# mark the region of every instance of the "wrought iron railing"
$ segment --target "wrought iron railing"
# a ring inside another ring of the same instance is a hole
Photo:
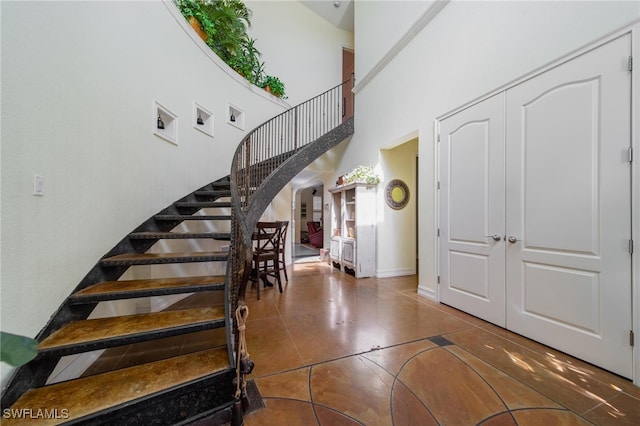
[[[230,176],[231,201],[232,205],[230,250],[227,265],[227,284],[225,288],[225,298],[229,311],[226,319],[228,336],[230,340],[229,353],[236,371],[236,400],[234,407],[239,411],[241,397],[246,381],[245,375],[252,371],[251,360],[245,357],[244,324],[240,317],[249,313],[243,300],[252,264],[252,239],[253,231],[265,207],[265,199],[273,196],[287,183],[282,181],[294,172],[284,169],[288,159],[302,150],[295,166],[302,167],[304,162],[308,162],[316,153],[311,143],[319,140],[344,123],[345,128],[353,132],[353,88],[354,78],[352,73],[350,79],[309,100],[298,105],[280,114],[251,131],[240,143],[233,157]],[[282,173],[276,173],[281,166]]]
[[[317,96],[291,108],[259,126],[246,135],[237,148],[233,158],[230,175],[232,214],[230,252],[228,273],[231,307],[237,307],[238,298],[244,299],[244,289],[241,285],[242,275],[250,266],[251,246],[251,237],[258,218],[263,212],[252,212],[252,201],[260,192],[266,179],[290,157],[312,142],[339,126],[353,115],[353,90],[354,78],[353,73],[349,79]]]
[[[287,158],[298,150],[336,127],[348,118],[348,95],[351,100],[352,78],[278,115],[256,128],[246,136],[238,147],[234,156],[231,172],[231,183],[232,195],[237,195],[238,206],[243,213],[247,212],[252,198],[265,178]]]

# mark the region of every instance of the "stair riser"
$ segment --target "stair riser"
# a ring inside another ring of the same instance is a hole
[[[147,251],[157,242],[161,240],[187,240],[202,239],[220,241],[227,241],[231,238],[229,233],[186,233],[169,232],[165,233],[130,234],[131,243],[137,253],[143,253]]]
[[[220,424],[228,424],[231,420],[231,406],[235,389],[230,385],[235,375],[232,369],[175,389],[170,389],[158,395],[136,401],[118,409],[100,413],[67,423],[69,425],[116,425],[120,426],[157,425],[175,425],[185,421],[203,412],[218,408],[221,413],[218,420],[225,421],[221,423],[210,422],[211,425]]]
[[[212,202],[206,201],[191,201],[189,202],[176,202],[174,205],[179,209],[189,209],[196,208],[194,209],[211,208],[228,208],[232,207],[231,202],[221,201],[216,201]]]
[[[208,191],[196,191],[194,195],[200,201],[214,201],[219,198],[226,197],[231,197],[231,190],[210,190]]]
[[[185,257],[154,259],[128,260],[102,260],[102,265],[106,267],[130,266],[143,265],[156,265],[182,263],[192,263],[222,261],[226,261],[229,257],[226,255],[222,256],[201,256]]]
[[[231,221],[231,215],[176,215],[171,215],[167,214],[165,215],[158,215],[154,216],[154,219],[159,222],[175,222],[179,223],[183,221],[196,221],[200,220],[215,221]]]
[[[138,234],[132,234],[128,237],[133,240],[151,240],[156,241],[162,239],[204,239],[227,240],[230,238],[230,233],[188,233],[170,232],[168,233]]]

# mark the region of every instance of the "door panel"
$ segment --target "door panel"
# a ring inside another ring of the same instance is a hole
[[[630,52],[630,35],[625,35],[447,118],[439,123],[439,263],[440,277],[439,296],[441,301],[626,377],[632,376],[632,347],[628,344],[631,327],[631,257],[628,244],[631,237],[631,167],[627,157],[631,139],[631,86],[627,63]]]
[[[504,231],[504,96],[499,94],[440,122],[439,164],[440,182],[439,200],[440,234],[440,300],[500,326],[505,326],[504,251],[505,247],[502,238]],[[494,234],[499,236],[499,242],[491,238]]]
[[[599,194],[598,163],[599,126],[597,114],[599,79],[562,84],[541,95],[536,99],[520,107],[522,114],[520,118],[524,131],[523,179],[523,200],[527,248],[539,247],[548,250],[566,250],[594,255],[598,248],[599,223],[597,207]],[[507,96],[512,99],[515,95],[509,92]]]
[[[625,156],[630,145],[630,74],[625,66],[630,52],[630,37],[619,38],[508,90],[506,104],[507,117],[506,124],[506,234],[518,240],[506,243],[507,328],[591,362],[624,376],[631,377],[632,349],[628,342],[628,334],[631,327],[631,256],[628,248],[631,235],[630,165]]]
[[[592,271],[559,267],[525,262],[523,265],[524,310],[529,314],[546,320],[553,321],[565,326],[596,334],[600,333],[601,312],[598,301],[601,290],[598,274]],[[546,296],[553,293],[553,297]]]

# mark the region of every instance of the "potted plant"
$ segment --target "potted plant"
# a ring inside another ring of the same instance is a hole
[[[260,82],[260,87],[264,88],[267,92],[271,93],[275,96],[286,99],[285,94],[285,87],[283,82],[277,77],[269,75],[266,75]]]
[[[196,31],[203,41],[207,42],[215,36],[216,30],[214,25],[202,8],[202,3],[196,0],[177,0],[176,3],[183,16],[187,19],[192,28]]]
[[[218,56],[231,66],[230,62],[237,56],[241,54],[247,43],[252,44],[251,40],[247,33],[247,28],[251,26],[251,12],[242,1],[238,0],[198,0],[201,5],[201,9],[203,12],[214,25],[216,29],[216,33],[207,43]]]
[[[261,53],[254,47],[255,39],[247,38],[247,40],[242,43],[239,50],[228,63],[235,70],[242,75],[252,84],[257,84],[262,78],[264,71],[264,63],[259,60]]]
[[[380,182],[380,178],[374,171],[373,167],[369,166],[361,166],[363,165],[357,167],[345,176],[346,182],[349,183],[356,183],[377,184]]]
[[[175,0],[176,4],[183,15],[191,24],[211,49],[227,64],[251,83],[271,91],[274,95],[286,100],[284,84],[277,77],[269,76],[264,76],[264,62],[260,61],[261,54],[255,46],[256,40],[251,38],[247,33],[247,28],[251,26],[251,19],[252,13],[241,0]]]

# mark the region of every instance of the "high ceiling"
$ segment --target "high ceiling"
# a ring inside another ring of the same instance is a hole
[[[302,4],[306,6],[340,29],[352,32],[354,31],[354,7],[353,0],[300,0]]]
[[[338,28],[352,32],[354,31],[354,7],[353,0],[300,0],[301,3],[319,15]],[[324,174],[321,170],[329,170],[333,167],[325,164],[315,164],[315,167],[310,167],[300,172],[297,176],[292,179],[291,184],[294,189],[310,187],[320,189],[322,184],[318,183],[324,181]],[[327,161],[323,156],[315,162]]]

